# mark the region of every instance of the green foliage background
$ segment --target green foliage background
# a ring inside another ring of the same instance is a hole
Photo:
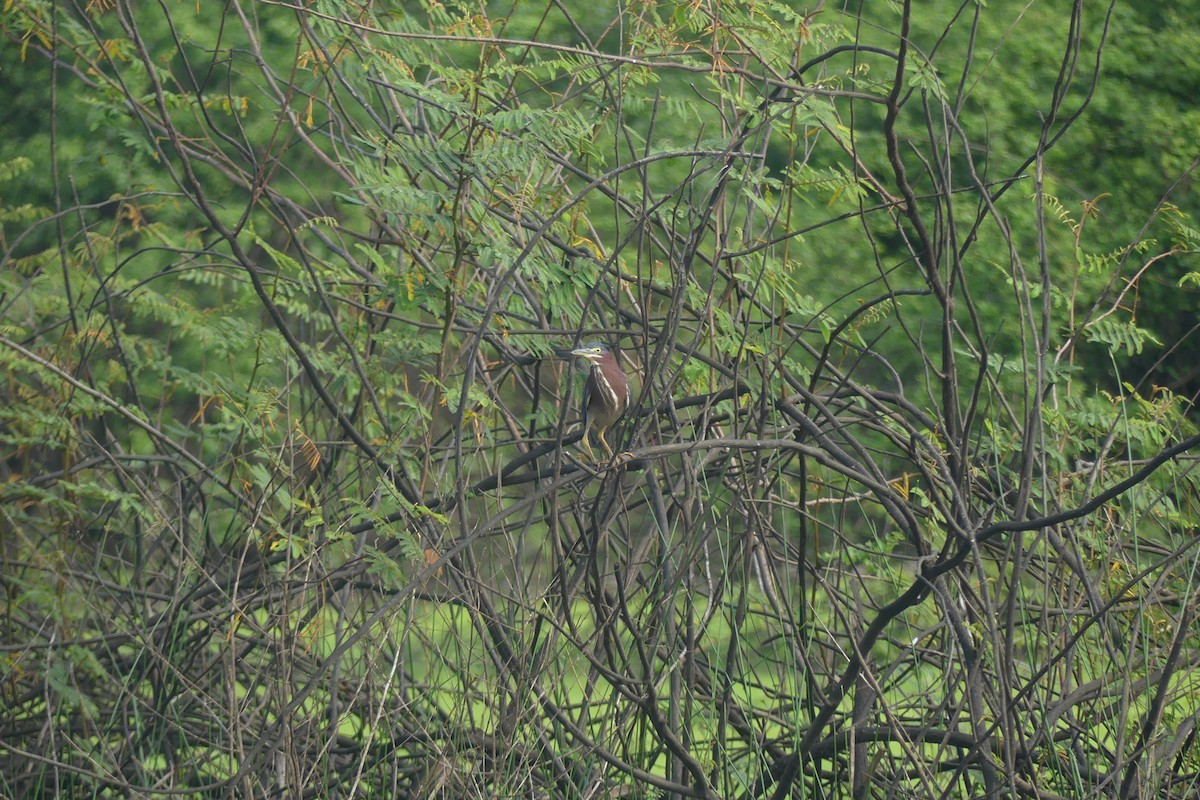
[[[1200,6],[1078,2],[803,4],[765,0],[564,4],[556,2],[165,2],[9,0],[0,9],[0,92],[0,515],[5,603],[0,619],[0,796],[1058,797],[1190,797],[1199,783],[1195,403],[1200,386],[1196,72]],[[630,454],[593,465],[578,457],[578,375],[555,350],[598,338],[620,348],[635,402],[613,434]]]

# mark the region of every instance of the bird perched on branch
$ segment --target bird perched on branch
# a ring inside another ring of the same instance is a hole
[[[611,458],[613,451],[605,437],[605,433],[626,411],[631,401],[630,383],[610,346],[600,342],[591,342],[569,351],[560,351],[565,355],[587,359],[589,363],[589,373],[584,386],[582,405],[583,419],[583,436],[581,441],[591,460],[596,460],[589,441],[589,433],[595,431],[600,443]]]

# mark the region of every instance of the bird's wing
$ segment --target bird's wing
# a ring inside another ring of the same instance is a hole
[[[590,371],[583,385],[581,405],[582,421],[585,431],[589,423],[589,409],[591,401],[592,387],[593,378]]]

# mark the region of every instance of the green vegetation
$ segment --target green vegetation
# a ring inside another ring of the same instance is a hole
[[[1200,603],[1198,599],[1200,327],[1197,76],[1185,66],[1200,46],[1200,2],[1155,9],[1112,3],[885,2],[838,8],[772,0],[608,3],[455,2],[12,0],[1,5],[0,204],[0,796],[593,798],[1194,797],[1200,784]],[[619,348],[635,402],[611,435],[627,453],[591,464],[577,445],[580,375],[556,351],[592,339]]]

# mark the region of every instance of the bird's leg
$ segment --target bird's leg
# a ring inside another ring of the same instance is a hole
[[[589,431],[588,427],[585,427],[580,441],[581,445],[586,451],[590,461],[595,462],[596,460],[595,456],[589,441]]]
[[[599,440],[610,460],[614,454],[612,449],[605,437],[605,430],[598,430],[598,436]]]
[[[603,432],[600,433],[601,440],[608,454],[610,460],[615,460],[616,463],[623,464],[632,460],[637,457],[632,451],[624,451],[614,456],[614,451],[608,443],[604,436]]]

